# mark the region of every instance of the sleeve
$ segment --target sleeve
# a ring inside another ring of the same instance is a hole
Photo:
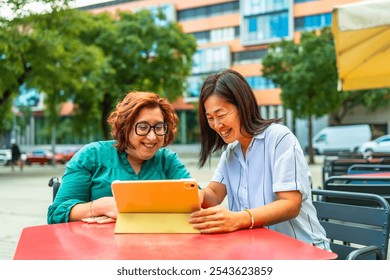
[[[96,153],[95,149],[91,149],[90,146],[87,146],[78,152],[68,163],[62,179],[61,186],[52,205],[48,207],[47,224],[61,223],[69,221],[69,214],[73,206],[79,203],[90,201],[91,197],[91,183],[95,167],[96,169]]]
[[[287,129],[274,138],[276,139],[274,143],[275,147],[274,155],[273,180],[273,188],[274,192],[297,190],[302,193],[303,201],[306,200],[310,192],[310,172],[302,150],[296,138],[291,131]]]

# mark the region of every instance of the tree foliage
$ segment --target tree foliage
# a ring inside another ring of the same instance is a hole
[[[330,29],[327,28],[318,33],[314,32],[308,32],[302,33],[299,44],[292,41],[284,41],[270,46],[268,54],[263,60],[263,75],[271,80],[282,89],[281,97],[286,108],[291,109],[296,117],[301,118],[307,118],[309,122],[309,132],[308,137],[309,147],[310,163],[314,163],[312,147],[312,116],[319,117],[337,109],[342,101],[342,97],[337,90],[337,73],[334,48],[332,35]]]
[[[155,17],[148,10],[142,10],[136,13],[119,13],[118,18],[112,21],[110,26],[106,21],[104,30],[100,24],[94,33],[83,37],[86,41],[101,48],[105,54],[108,66],[105,70],[104,81],[101,82],[103,97],[100,105],[103,110],[101,122],[104,129],[105,138],[109,138],[106,120],[108,114],[113,108],[117,100],[122,98],[127,92],[136,90],[153,91],[173,102],[182,95],[185,89],[185,79],[191,72],[192,56],[196,50],[196,41],[191,35],[185,34],[177,23],[169,22],[158,24]],[[164,22],[164,17],[161,13],[158,17],[160,21]],[[100,17],[106,17],[102,13]]]
[[[263,75],[271,80],[282,89],[281,97],[286,108],[291,109],[296,117],[301,118],[307,118],[309,122],[309,132],[308,136],[310,163],[314,162],[312,150],[312,117],[320,117],[327,114],[331,115],[332,124],[342,124],[342,119],[355,108],[363,105],[370,111],[374,111],[390,104],[390,94],[389,89],[337,92],[337,83],[338,79],[337,74],[336,61],[333,37],[329,28],[325,28],[319,31],[307,32],[302,33],[299,43],[291,41],[283,41],[279,43],[272,44],[269,49],[268,55],[263,59]]]
[[[292,41],[286,41],[270,46],[268,54],[263,60],[263,75],[271,80],[280,87],[282,91],[281,96],[285,107],[291,109],[298,118],[307,118],[313,116],[320,117],[338,108],[342,101],[342,97],[337,90],[337,74],[332,34],[329,29],[324,29],[321,33],[309,32],[302,33],[300,42],[297,44]]]
[[[363,90],[340,92],[343,96],[343,100],[341,104],[337,110],[330,112],[330,125],[339,125],[343,123],[343,118],[349,114],[351,114],[356,107],[363,106],[367,109],[368,112],[374,112],[379,109],[388,107],[390,103],[390,89],[383,88],[385,89],[379,89]]]
[[[0,105],[5,107],[9,110],[13,99],[18,96],[21,86],[28,88],[33,88],[45,94],[47,109],[44,113],[50,127],[58,125],[59,119],[59,107],[61,103],[72,98],[84,85],[83,81],[88,81],[88,77],[96,75],[100,69],[104,59],[103,52],[95,46],[82,44],[79,37],[81,33],[80,26],[74,24],[75,20],[85,15],[73,10],[61,10],[46,14],[34,14],[3,23],[0,29],[0,53],[3,58],[0,63],[0,75],[5,78],[0,81]]]
[[[185,85],[184,80],[191,72],[191,60],[196,48],[196,40],[190,35],[185,34],[177,23],[164,22],[163,14],[158,15],[159,20],[146,10],[135,13],[121,13],[116,15],[104,14],[93,14],[78,10],[57,8],[54,3],[68,1],[50,1],[56,8],[48,13],[17,17],[11,20],[1,19],[0,26],[0,105],[0,119],[6,116],[0,129],[6,130],[10,128],[10,113],[12,101],[19,93],[20,87],[33,88],[45,93],[45,116],[50,127],[59,125],[59,107],[62,102],[70,100],[75,104],[76,111],[73,124],[75,134],[89,134],[100,130],[106,139],[110,137],[106,119],[109,113],[120,99],[128,92],[134,90],[154,91],[172,101],[182,95]],[[29,1],[19,0],[24,3]]]

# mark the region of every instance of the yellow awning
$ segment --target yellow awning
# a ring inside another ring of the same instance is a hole
[[[390,0],[383,0],[377,1],[371,0],[369,1],[363,1],[341,6],[334,7],[332,22],[332,31],[334,38],[340,90],[358,90],[390,87]]]

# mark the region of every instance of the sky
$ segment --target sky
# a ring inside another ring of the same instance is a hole
[[[71,5],[71,6],[76,7],[80,7],[99,3],[108,2],[111,0],[75,0]],[[27,9],[36,12],[44,11],[45,10],[45,6],[41,3],[36,3],[34,2],[26,6]],[[10,9],[4,6],[0,7],[0,17],[4,17],[9,19],[12,17],[12,13]]]

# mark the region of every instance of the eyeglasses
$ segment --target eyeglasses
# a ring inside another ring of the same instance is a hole
[[[138,136],[144,136],[148,135],[151,129],[153,128],[154,132],[157,136],[162,136],[168,133],[168,128],[166,122],[158,123],[153,126],[146,122],[140,122],[135,125],[135,131]]]

